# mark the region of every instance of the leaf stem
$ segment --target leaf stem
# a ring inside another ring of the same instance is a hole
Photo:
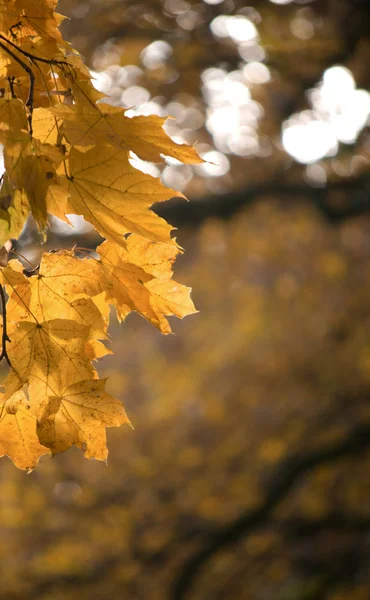
[[[6,305],[5,293],[2,285],[0,285],[0,295],[1,301],[2,319],[3,323],[2,338],[2,349],[0,357],[0,363],[4,357],[10,367],[12,366],[7,352],[6,343],[11,341],[7,333]]]
[[[29,77],[30,83],[28,99],[27,98],[26,105],[30,112],[29,118],[28,118],[30,130],[30,134],[32,137],[32,121],[33,101],[34,93],[35,77],[32,71],[32,69],[6,46],[0,41],[0,47],[20,65],[25,70]],[[3,36],[0,36],[3,40]]]
[[[13,77],[8,77],[8,81],[10,89],[11,96],[13,99],[17,97],[16,96],[14,90],[14,84],[15,78]]]
[[[9,44],[15,49],[28,58],[33,61],[37,61],[45,63],[51,65],[65,65],[70,67],[71,65],[66,61],[55,59],[48,59],[37,56],[29,52],[18,47],[18,46],[2,35],[0,33],[0,38]]]

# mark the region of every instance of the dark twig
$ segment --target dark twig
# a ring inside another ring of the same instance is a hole
[[[45,63],[51,65],[61,66],[62,65],[66,66],[71,67],[71,66],[67,61],[55,59],[48,59],[41,57],[35,55],[25,50],[20,48],[14,43],[2,35],[0,33],[0,38],[9,44],[15,49],[22,54],[34,62],[40,62]]]
[[[2,285],[0,285],[0,295],[1,301],[2,319],[3,323],[2,336],[2,349],[0,357],[0,363],[4,357],[10,368],[11,366],[11,362],[7,352],[6,343],[11,341],[7,333],[7,329],[6,306],[6,302],[4,289]]]
[[[192,199],[188,202],[176,197],[166,202],[152,205],[154,212],[178,228],[187,226],[193,228],[200,226],[206,219],[215,217],[225,220],[229,219],[248,206],[266,196],[272,196],[287,205],[289,201],[296,206],[300,202],[311,201],[324,215],[329,222],[335,224],[362,213],[370,213],[370,199],[369,195],[370,179],[365,176],[354,180],[335,183],[330,183],[324,188],[316,189],[304,184],[296,185],[280,182],[269,184],[249,187],[241,191],[203,199]],[[50,228],[46,248],[52,248],[77,245],[94,248],[104,241],[97,233],[79,233],[73,230],[68,234],[61,236],[59,232]],[[351,203],[347,207],[335,209],[331,207],[326,198],[330,193],[344,190],[351,199]],[[20,247],[27,245],[20,236]]]
[[[297,520],[270,520],[270,514],[285,497],[299,477],[305,473],[326,462],[333,462],[341,458],[353,455],[370,446],[370,425],[358,427],[343,441],[306,454],[299,454],[283,462],[272,480],[266,499],[260,507],[243,515],[218,533],[212,535],[210,530],[194,532],[180,539],[181,543],[188,542],[198,537],[202,540],[203,548],[185,564],[176,582],[171,595],[172,599],[181,600],[189,589],[200,569],[220,550],[229,544],[237,541],[245,535],[261,526],[275,527],[286,537],[312,535],[329,529],[357,534],[369,530],[370,520],[336,514],[330,515],[322,520],[315,521]],[[36,598],[55,589],[66,590],[100,582],[105,578],[109,577],[112,569],[116,569],[125,560],[120,552],[108,557],[80,573],[64,574],[32,582],[32,593]],[[147,566],[152,566],[160,562],[161,564],[176,552],[176,547],[170,545],[166,550],[144,556],[136,555]],[[104,499],[103,504],[95,505],[91,509],[96,510],[115,502],[122,504],[122,497],[114,495]]]
[[[282,198],[287,203],[291,197],[296,205],[299,198],[310,200],[324,215],[333,224],[355,215],[370,211],[369,193],[370,189],[370,179],[367,174],[355,179],[343,180],[336,182],[329,182],[324,188],[314,188],[306,184],[293,184],[278,180],[265,184],[250,186],[239,191],[231,191],[221,195],[198,200],[190,198],[191,202],[185,202],[179,198],[174,198],[165,203],[156,204],[152,207],[156,213],[167,220],[176,227],[198,225],[210,217],[217,217],[225,220],[233,217],[238,211],[265,196],[278,198]],[[330,200],[331,194],[346,193],[350,201],[343,207],[336,207],[331,205]]]
[[[353,535],[366,533],[370,528],[370,518],[364,517],[359,517],[356,515],[348,515],[344,513],[336,513],[334,512],[320,519],[292,518],[280,519],[266,518],[264,524],[268,529],[272,529],[280,533],[288,539],[301,541],[305,537],[312,537],[328,531],[353,534]]]
[[[28,119],[30,131],[30,135],[32,135],[32,119],[33,103],[34,93],[35,77],[32,71],[32,69],[4,44],[0,41],[0,47],[20,65],[25,70],[29,77],[30,83],[29,90],[29,94],[26,102],[26,106],[28,107],[30,113]]]
[[[304,454],[298,454],[284,461],[272,480],[264,500],[260,506],[253,510],[247,511],[234,521],[209,538],[199,551],[194,554],[186,561],[173,585],[171,597],[175,600],[182,600],[190,590],[197,576],[207,562],[223,549],[236,542],[255,529],[265,523],[271,513],[286,496],[298,479],[304,474],[321,464],[335,461],[343,457],[353,455],[370,446],[370,425],[363,425],[352,431],[348,437],[339,444],[332,444],[320,449]]]
[[[14,91],[14,84],[15,80],[14,76],[12,77],[8,77],[8,81],[10,89],[11,96],[13,99],[16,98],[16,95]]]

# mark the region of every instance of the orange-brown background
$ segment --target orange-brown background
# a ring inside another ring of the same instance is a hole
[[[75,600],[82,598],[120,600],[225,600],[368,600],[370,596],[370,298],[369,135],[364,127],[352,144],[339,143],[336,153],[309,164],[295,162],[281,143],[282,122],[311,106],[307,91],[318,85],[325,71],[337,64],[350,70],[359,89],[369,87],[368,52],[369,2],[359,1],[274,2],[226,0],[218,4],[177,0],[132,2],[117,0],[80,2],[61,0],[59,10],[71,18],[62,29],[93,70],[122,75],[119,82],[110,77],[116,103],[133,84],[148,92],[146,96],[163,108],[194,110],[175,132],[203,148],[215,147],[211,132],[203,125],[207,110],[201,76],[207,68],[222,69],[227,74],[245,66],[235,42],[214,36],[209,25],[217,15],[248,16],[257,28],[269,80],[248,85],[252,99],[263,109],[256,127],[257,150],[246,155],[223,151],[229,166],[224,174],[212,177],[171,164],[165,176],[173,188],[177,181],[191,199],[189,206],[175,200],[163,213],[179,227],[178,238],[185,251],[176,268],[176,278],[191,287],[199,314],[173,324],[175,336],[163,336],[134,314],[111,330],[113,355],[102,360],[98,372],[109,377],[108,389],[123,400],[135,429],[109,430],[109,466],[84,460],[76,448],[52,459],[43,458],[35,471],[27,476],[3,458],[0,468],[0,599]],[[144,66],[145,49],[155,40],[165,41],[173,52],[155,68]],[[50,245],[71,242],[56,230],[49,235]]]

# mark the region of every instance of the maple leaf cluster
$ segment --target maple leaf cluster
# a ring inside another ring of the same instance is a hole
[[[172,280],[172,265],[180,250],[171,234],[172,227],[150,209],[152,204],[172,197],[176,193],[156,179],[135,169],[130,162],[130,151],[145,161],[160,162],[165,154],[186,163],[202,162],[192,147],[175,144],[163,130],[164,119],[156,116],[127,118],[124,109],[102,101],[103,95],[94,88],[90,74],[78,53],[62,37],[58,27],[64,18],[55,12],[56,0],[0,0],[0,141],[3,145],[5,170],[0,195],[0,215],[2,326],[2,358],[10,365],[0,409],[0,454],[9,456],[18,467],[32,469],[42,454],[62,452],[74,444],[82,449],[85,457],[106,460],[106,427],[129,422],[121,402],[105,392],[105,381],[98,377],[92,362],[110,352],[105,346],[110,306],[114,306],[120,321],[134,310],[166,334],[171,331],[166,315],[181,317],[194,312],[189,289]],[[106,239],[95,251],[84,256],[79,248],[43,254],[40,265],[26,265],[9,254],[9,239],[19,237],[30,212],[42,232],[47,227],[50,214],[68,222],[68,214],[82,215]]]

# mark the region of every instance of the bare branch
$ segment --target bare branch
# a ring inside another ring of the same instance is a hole
[[[324,463],[330,463],[347,456],[355,455],[370,446],[370,425],[361,425],[355,429],[340,443],[332,444],[304,454],[300,453],[283,461],[273,477],[265,498],[261,505],[255,509],[244,513],[237,519],[210,537],[199,551],[191,556],[185,563],[173,585],[171,597],[175,600],[181,600],[186,597],[199,573],[204,567],[219,551],[236,542],[265,523],[271,512],[275,509],[291,490],[294,484],[306,473]]]
[[[347,218],[370,210],[369,192],[370,188],[370,180],[368,176],[363,176],[356,179],[345,180],[329,183],[323,188],[314,188],[306,184],[292,184],[277,180],[264,184],[251,186],[236,192],[231,191],[220,195],[198,200],[194,199],[188,203],[179,198],[173,198],[167,203],[154,205],[154,211],[177,227],[187,225],[191,226],[198,225],[206,219],[212,217],[218,217],[224,219],[230,218],[241,209],[264,196],[281,197],[288,202],[290,198],[294,198],[294,205],[300,197],[310,201],[332,222],[337,222]],[[330,195],[336,192],[346,192],[350,200],[347,205],[336,208],[330,201]]]
[[[2,320],[3,324],[2,335],[2,349],[0,357],[0,363],[4,357],[10,368],[11,366],[11,362],[7,353],[6,343],[11,341],[7,334],[7,330],[6,307],[6,302],[4,289],[2,285],[0,285],[0,296],[1,300]]]
[[[29,90],[29,94],[27,99],[26,104],[30,112],[29,119],[28,117],[30,132],[31,137],[32,135],[32,119],[33,103],[34,93],[35,77],[32,71],[32,69],[4,44],[0,41],[0,47],[20,65],[25,70],[28,75],[30,82]]]

